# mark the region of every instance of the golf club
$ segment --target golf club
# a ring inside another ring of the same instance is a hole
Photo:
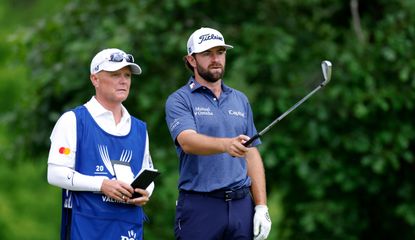
[[[332,66],[331,62],[327,60],[323,60],[321,64],[324,81],[317,87],[311,92],[299,101],[289,109],[276,119],[274,121],[261,131],[253,136],[246,142],[243,145],[246,147],[250,145],[256,139],[261,137],[272,128],[275,124],[281,120],[292,111],[295,109],[305,101],[317,91],[323,87],[329,82],[331,78]]]

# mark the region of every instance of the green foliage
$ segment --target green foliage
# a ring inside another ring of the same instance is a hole
[[[326,59],[333,62],[332,82],[288,116],[262,138],[263,143],[260,147],[266,168],[269,191],[269,204],[274,226],[269,239],[410,239],[415,235],[414,180],[414,148],[415,128],[413,123],[415,95],[415,62],[413,58],[415,33],[414,2],[409,0],[387,1],[359,1],[359,19],[352,18],[350,1],[306,0],[222,1],[218,4],[207,0],[147,1],[86,1],[74,0],[49,20],[38,23],[23,33],[19,31],[15,38],[16,52],[26,52],[30,83],[27,95],[9,94],[22,97],[8,118],[16,134],[16,149],[25,149],[27,157],[47,153],[49,134],[60,113],[87,101],[93,93],[89,80],[89,64],[92,56],[102,48],[117,47],[133,53],[144,73],[134,79],[130,96],[125,104],[131,113],[148,123],[152,154],[156,165],[163,173],[150,204],[146,206],[150,221],[145,231],[148,239],[172,239],[174,215],[174,202],[177,195],[177,158],[164,119],[164,102],[168,95],[186,82],[189,75],[181,61],[188,35],[202,25],[218,28],[235,48],[228,52],[226,83],[245,92],[251,101],[258,131],[317,86],[321,80],[320,61]],[[0,220],[0,238],[5,231],[10,226]]]
[[[33,65],[29,62],[25,65],[27,48],[25,41],[29,41],[27,32],[33,23],[33,19],[42,19],[46,17],[44,13],[46,8],[49,13],[61,8],[68,1],[55,1],[39,0],[37,1],[3,1],[0,5],[0,33],[2,37],[0,40],[0,53],[2,57],[0,60],[0,107],[1,111],[0,118],[0,151],[3,160],[7,160],[13,163],[13,159],[21,158],[24,154],[19,147],[27,147],[29,150],[32,146],[30,140],[26,141],[26,137],[21,135],[26,129],[34,126],[26,123],[32,116],[26,112],[35,112],[30,107],[37,106],[35,102],[37,98],[32,80],[28,75],[29,70]],[[27,118],[22,120],[17,119],[22,116]]]
[[[46,165],[39,162],[33,162],[19,163],[14,166],[7,165],[5,162],[0,162],[0,203],[0,238],[3,239],[32,239],[34,240],[55,239],[59,236],[60,214],[60,189],[47,185],[46,178]]]

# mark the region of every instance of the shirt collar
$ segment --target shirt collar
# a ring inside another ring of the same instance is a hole
[[[95,118],[108,114],[110,114],[111,118],[113,116],[112,112],[106,109],[99,103],[95,97],[94,95],[85,105],[93,118]],[[125,107],[122,104],[122,117],[121,122],[130,119],[130,115]]]
[[[201,85],[195,80],[193,76],[191,77],[190,77],[187,85],[190,91],[193,92],[201,88],[203,86]]]
[[[203,87],[201,84],[194,79],[194,76],[190,77],[188,82],[187,85],[192,93],[199,89]],[[223,80],[221,83],[222,92],[227,93],[231,92],[232,90],[233,89],[227,86],[227,85],[223,83]]]

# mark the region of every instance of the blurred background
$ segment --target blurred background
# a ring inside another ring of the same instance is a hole
[[[370,1],[348,0],[264,0],[260,1],[158,0],[91,1],[71,0],[2,0],[0,6],[0,239],[58,239],[60,224],[60,189],[47,184],[46,175],[49,136],[56,121],[62,113],[89,100],[94,91],[89,80],[89,61],[99,50],[109,47],[121,48],[133,54],[144,73],[133,80],[130,97],[125,103],[131,114],[147,122],[150,138],[150,148],[155,165],[164,174],[156,182],[157,188],[145,210],[150,220],[145,226],[145,240],[173,239],[174,208],[177,195],[178,161],[164,118],[164,104],[167,96],[187,81],[189,74],[182,61],[189,35],[200,26],[214,27],[222,32],[227,42],[236,48],[228,51],[225,83],[246,93],[252,104],[257,130],[262,129],[313,89],[322,81],[320,62],[327,59],[333,63],[332,81],[279,123],[262,138],[261,150],[266,170],[268,203],[273,224],[269,239],[300,240],[415,239],[415,126],[414,122],[415,110],[415,0],[376,0]]]

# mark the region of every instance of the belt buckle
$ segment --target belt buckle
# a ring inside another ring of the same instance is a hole
[[[232,192],[234,191],[231,190],[227,190],[229,191],[225,191],[225,201],[229,201],[232,200]]]

